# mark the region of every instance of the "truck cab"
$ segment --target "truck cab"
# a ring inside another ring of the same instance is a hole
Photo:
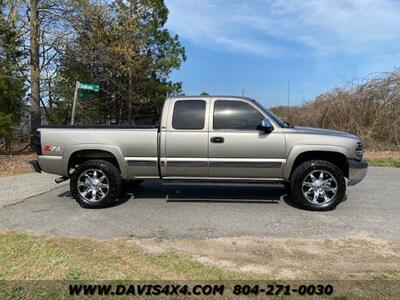
[[[218,180],[222,179],[251,181],[256,180],[282,180],[282,172],[285,161],[285,136],[281,127],[262,110],[255,102],[247,98],[211,97],[178,97],[169,99],[165,102],[161,120],[160,137],[160,151],[161,177],[167,179],[203,179]],[[260,127],[263,121],[268,123],[269,129]]]

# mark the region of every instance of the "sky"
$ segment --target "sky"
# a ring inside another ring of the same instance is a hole
[[[290,81],[290,105],[298,105],[334,88],[348,86],[350,80],[366,78],[382,72],[388,72],[400,67],[400,0],[331,0],[264,0],[165,0],[169,12],[169,17],[166,27],[173,33],[179,35],[181,42],[186,49],[187,60],[180,69],[172,72],[171,80],[183,82],[183,92],[188,95],[197,95],[203,92],[216,95],[244,95],[255,99],[267,107],[288,104],[288,81]]]

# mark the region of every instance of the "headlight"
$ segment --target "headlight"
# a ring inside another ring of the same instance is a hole
[[[363,156],[363,151],[364,153],[363,147],[363,143],[361,142],[357,142],[356,148],[355,151],[355,159],[358,160],[362,160]]]

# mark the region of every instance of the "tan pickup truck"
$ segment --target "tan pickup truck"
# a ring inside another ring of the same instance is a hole
[[[334,208],[344,197],[347,185],[353,185],[361,181],[366,175],[368,164],[363,159],[363,145],[360,139],[353,134],[331,130],[291,126],[252,99],[241,97],[217,96],[186,96],[165,99],[160,126],[146,127],[118,126],[49,126],[40,128],[34,136],[35,145],[37,150],[37,160],[30,162],[35,170],[61,175],[57,183],[70,178],[70,187],[72,194],[82,207],[102,207],[118,201],[123,181],[137,184],[146,179],[181,180],[220,182],[279,182],[284,184],[290,189],[293,199],[302,207],[313,210],[325,210]]]

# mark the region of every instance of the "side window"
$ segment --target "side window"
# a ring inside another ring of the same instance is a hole
[[[259,111],[252,106],[247,103],[239,101],[217,100],[214,104],[213,129],[223,129],[246,130],[256,130],[258,125],[260,125],[262,120],[264,117]]]
[[[174,129],[193,130],[200,130],[204,128],[205,121],[206,103],[204,100],[182,100],[180,101],[176,101],[174,107],[173,113],[172,126]]]

